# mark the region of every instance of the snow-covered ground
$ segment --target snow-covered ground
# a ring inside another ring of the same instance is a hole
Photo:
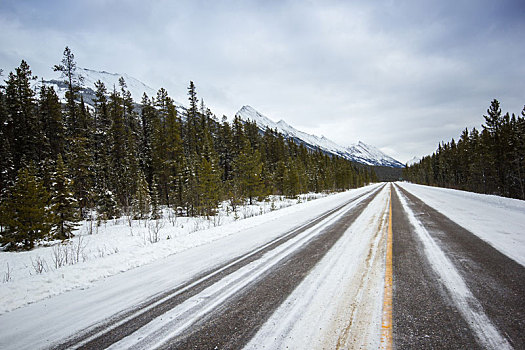
[[[418,185],[407,183],[397,183],[403,188],[418,197],[427,204],[440,212],[456,223],[479,237],[510,258],[525,266],[525,201],[490,195],[479,194],[463,191]]]
[[[120,223],[112,234],[120,234],[121,240],[135,240],[126,252],[122,245],[118,253],[55,270],[42,275],[31,276],[0,285],[0,302],[3,312],[0,316],[0,324],[10,324],[10,327],[0,327],[0,348],[32,349],[49,346],[52,342],[72,334],[124,310],[135,307],[146,299],[176,287],[200,273],[256,248],[294,228],[314,219],[319,215],[379,186],[372,185],[366,187],[332,195],[291,206],[242,220],[233,220],[227,224],[197,232],[187,232],[153,244],[144,244],[138,231],[132,237],[126,223]],[[108,271],[114,276],[102,279]],[[99,232],[94,239],[103,234],[111,236],[109,232],[105,233]],[[3,260],[6,256],[16,253],[1,253]],[[165,234],[172,231],[167,224]],[[90,277],[94,275],[99,277],[95,282]],[[41,248],[34,251],[42,251],[48,248]],[[73,290],[63,294],[68,288]],[[33,304],[20,307],[29,302]],[[124,273],[117,272],[130,269]],[[131,269],[134,265],[141,266]]]
[[[326,194],[302,194],[297,200],[274,196],[265,201],[238,207],[235,213],[224,202],[218,215],[209,219],[201,218],[176,217],[166,209],[162,220],[129,220],[125,217],[96,226],[96,222],[83,221],[75,232],[75,237],[69,242],[62,243],[58,241],[49,246],[40,246],[29,252],[0,252],[0,314],[30,303],[77,288],[87,288],[95,281],[141,266],[168,256],[221,238],[277,218],[304,207],[306,203],[326,196]],[[286,210],[279,209],[295,206],[299,203],[305,204]]]
[[[114,315],[137,306],[146,300],[178,286],[195,276],[249,252],[316,218],[321,214],[380,186],[376,185],[322,197],[302,197],[301,201],[277,199],[238,209],[237,214],[227,213],[226,207],[216,219],[166,217],[160,221],[158,242],[152,243],[155,231],[154,222],[120,220],[103,225],[89,235],[89,222],[84,222],[70,245],[54,245],[20,253],[0,252],[0,267],[10,265],[10,280],[0,284],[0,323],[11,327],[0,327],[0,348],[32,349],[51,345],[55,341],[76,333]],[[379,194],[354,221],[347,231],[262,327],[247,348],[378,348],[380,340],[384,275],[389,186],[385,186]],[[525,236],[525,202],[517,200],[403,183],[399,185],[454,221],[483,239],[524,266]],[[262,273],[317,232],[312,228],[196,295],[195,299],[216,303],[243,286],[239,281],[250,282],[252,272]],[[438,273],[446,282],[457,305],[472,299],[440,252],[412,213],[406,211]],[[121,341],[122,345],[157,339],[155,331],[170,328],[170,317],[162,317]],[[77,263],[56,268],[55,263],[57,255],[66,251]],[[178,316],[200,304],[189,300],[171,311]],[[468,308],[462,308],[467,319],[476,319],[478,324],[489,324]],[[37,273],[38,261],[42,261],[45,271]]]

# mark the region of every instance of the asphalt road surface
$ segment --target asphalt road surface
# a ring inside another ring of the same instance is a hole
[[[397,185],[392,194],[393,230],[394,297],[393,304],[394,346],[400,349],[471,349],[484,348],[501,349],[506,348],[525,349],[525,268],[513,260],[507,257],[479,238],[455,223]],[[445,266],[434,256],[428,256],[433,253],[422,242],[408,218],[399,198],[402,194],[409,207],[419,222],[436,244],[434,250],[439,249],[451,265]],[[457,273],[465,285],[459,287],[458,283],[448,285],[447,277]],[[463,289],[466,285],[470,292],[466,296]]]
[[[305,348],[348,349],[357,348],[412,349],[525,349],[525,268],[464,228],[455,223],[397,184],[382,184],[351,198],[263,244],[216,266],[202,270],[182,283],[120,312],[64,337],[41,343],[24,343],[23,336],[32,332],[29,325],[25,329],[22,325],[9,335],[13,341],[5,344],[6,348],[101,349],[240,349],[245,347],[258,349]],[[0,316],[0,326],[7,330],[18,315],[17,310]],[[329,336],[334,339],[328,341],[315,339]],[[335,268],[335,264],[347,264],[346,268]],[[320,300],[330,295],[331,300]],[[297,301],[308,296],[308,301]]]
[[[145,303],[136,309],[131,310],[53,347],[57,349],[77,348],[82,349],[99,349],[111,346],[122,348],[231,349],[241,349],[270,315],[277,308],[340,237],[381,189],[376,189],[354,199],[336,208],[325,213],[316,219],[247,254],[193,279],[180,287]],[[162,319],[171,310],[174,314],[173,321],[156,326],[151,326],[152,321],[158,318]],[[132,334],[145,326],[149,329],[135,337]],[[188,306],[183,304],[196,298],[200,298],[198,303]],[[296,238],[301,238],[289,247],[282,247]],[[273,252],[276,253],[266,260],[262,258]]]

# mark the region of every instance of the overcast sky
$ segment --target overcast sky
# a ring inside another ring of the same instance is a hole
[[[374,145],[402,162],[433,152],[440,141],[458,137],[464,127],[479,127],[492,98],[498,98],[504,112],[520,113],[525,103],[525,4],[524,0],[356,1],[143,1],[92,0],[88,1],[44,1],[0,0],[0,67],[7,73],[14,70],[24,58],[38,76],[52,76],[51,66],[60,62],[65,45],[71,48],[80,67],[129,74],[156,89],[164,86],[175,100],[185,103],[188,81],[194,80],[199,95],[219,118],[223,115],[232,116],[244,105],[250,105],[275,121],[282,119],[300,130],[327,137],[344,146],[360,141]]]

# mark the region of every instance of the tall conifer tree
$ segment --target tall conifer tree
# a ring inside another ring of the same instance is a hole
[[[36,167],[32,164],[19,170],[16,181],[9,194],[2,204],[3,220],[2,225],[4,229],[2,236],[3,243],[10,243],[10,249],[33,249],[36,240],[44,238],[48,236],[53,221],[47,207],[48,203],[49,195],[42,182],[36,175]]]
[[[51,211],[54,217],[52,232],[56,238],[63,239],[71,238],[73,236],[72,232],[79,217],[77,200],[74,198],[72,186],[72,180],[68,177],[68,172],[64,163],[61,155],[59,154],[56,165],[56,170],[53,176],[51,198]]]

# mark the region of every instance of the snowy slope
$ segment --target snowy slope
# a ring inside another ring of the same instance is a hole
[[[127,74],[111,73],[104,71],[97,71],[85,68],[77,68],[77,74],[83,77],[84,79],[82,92],[89,103],[94,94],[95,88],[95,83],[99,80],[103,82],[108,92],[112,91],[114,87],[120,91],[119,78],[123,77],[126,83],[127,88],[130,92],[134,101],[140,103],[144,92],[150,97],[156,96],[156,90],[147,85],[135,78]],[[64,100],[67,88],[60,76],[60,73],[56,72],[54,77],[49,80],[44,80],[44,83],[49,86],[53,86],[60,98]]]
[[[241,119],[254,121],[263,132],[268,127],[271,129],[275,129],[286,137],[303,144],[307,147],[313,149],[319,148],[325,152],[337,155],[349,160],[368,165],[379,165],[400,168],[405,166],[402,163],[387,155],[373,146],[364,143],[360,141],[347,147],[342,146],[334,142],[323,136],[319,137],[315,135],[312,135],[296,129],[282,120],[276,123],[257,111],[252,106],[244,106],[236,113]]]
[[[414,157],[409,160],[408,160],[406,164],[409,166],[419,163],[421,160],[421,158],[416,156],[414,156]]]
[[[156,90],[152,88],[135,78],[126,74],[115,73],[111,73],[104,71],[97,71],[85,68],[79,68],[78,70],[81,75],[84,76],[84,82],[85,86],[94,89],[94,85],[96,81],[101,80],[106,86],[108,90],[112,90],[114,85],[119,90],[119,78],[123,77],[130,92],[135,102],[140,102],[144,92],[150,97],[156,96]]]

